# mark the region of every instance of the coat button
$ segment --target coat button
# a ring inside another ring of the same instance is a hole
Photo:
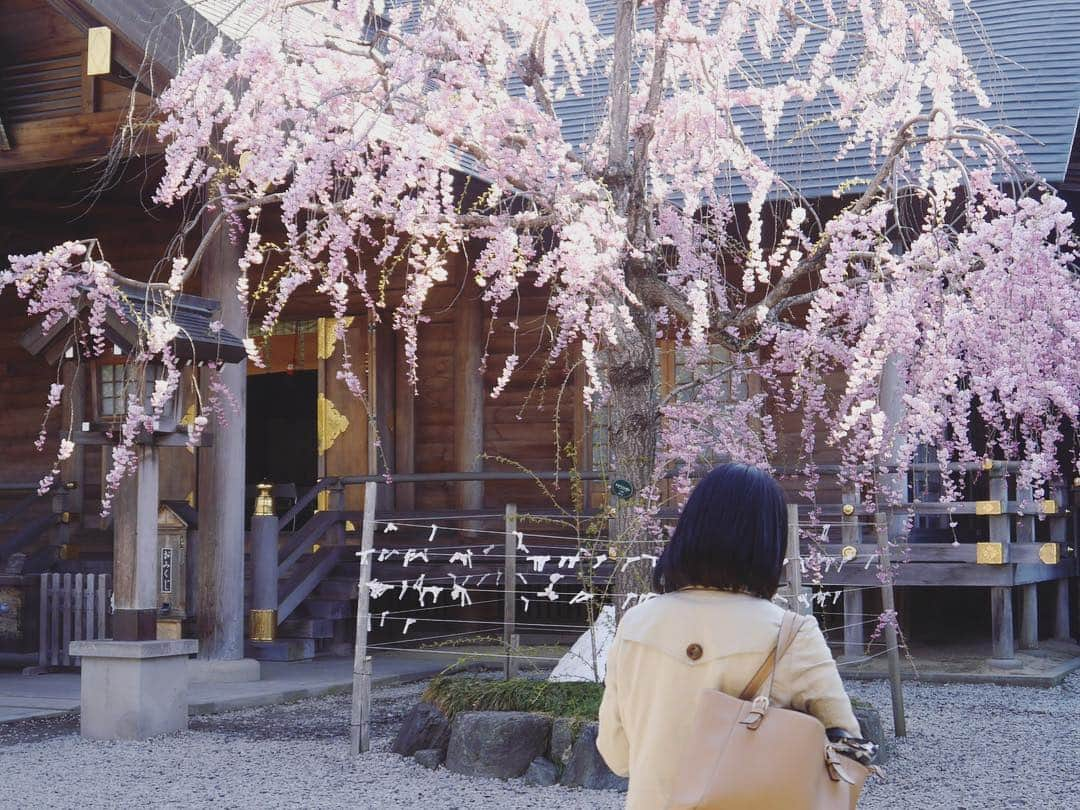
[[[702,646],[696,643],[691,643],[686,649],[686,654],[689,659],[696,661],[700,659],[703,653]]]

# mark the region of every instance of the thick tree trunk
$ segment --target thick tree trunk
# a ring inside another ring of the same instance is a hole
[[[620,615],[627,594],[650,591],[651,565],[639,562],[624,566],[623,560],[651,551],[654,545],[644,528],[638,510],[642,490],[651,483],[654,472],[659,424],[659,388],[655,315],[649,308],[639,308],[634,311],[635,329],[624,331],[619,344],[608,348],[604,354],[605,370],[609,387],[609,479],[629,482],[633,491],[629,498],[611,496],[614,513],[610,526],[610,546],[615,550],[617,561],[613,600]]]

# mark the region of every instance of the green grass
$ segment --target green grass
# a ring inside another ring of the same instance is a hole
[[[596,720],[603,693],[603,684],[580,682],[555,683],[546,681],[517,678],[507,681],[465,676],[441,676],[431,681],[422,698],[434,704],[449,718],[460,711],[518,711],[537,712],[557,717],[575,718],[586,721]]]

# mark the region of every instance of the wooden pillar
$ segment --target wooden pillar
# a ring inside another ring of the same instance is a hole
[[[455,389],[454,417],[455,423],[455,453],[457,468],[462,471],[479,471],[483,469],[482,455],[484,448],[484,393],[483,374],[480,368],[483,348],[483,303],[478,297],[470,298],[463,295],[459,301],[456,312],[454,361]],[[459,493],[459,508],[471,510],[483,509],[484,487],[482,482],[461,482]]]
[[[1072,578],[1066,577],[1055,581],[1055,603],[1053,637],[1056,641],[1072,641],[1070,614],[1070,587]],[[1069,505],[1068,492],[1062,481],[1054,484],[1053,493],[1057,508],[1056,514],[1050,518],[1049,536],[1051,542],[1060,543],[1063,547],[1067,542],[1067,529],[1068,523],[1067,510]]]
[[[407,359],[405,355],[404,340],[400,333],[393,333],[396,359],[394,370],[395,400],[394,416],[395,434],[394,450],[395,454],[395,473],[415,473],[415,393],[408,379]],[[395,508],[404,511],[409,511],[415,509],[415,484],[396,483],[394,487],[395,501]]]
[[[375,363],[374,388],[375,427],[380,444],[376,467],[371,468],[381,473],[397,471],[396,460],[396,440],[397,428],[395,417],[397,388],[395,370],[395,336],[391,323],[384,321],[377,325],[372,336],[374,344],[374,351],[369,347],[369,362]],[[394,494],[397,485],[380,484],[377,497],[380,508],[394,510],[396,503]]]
[[[199,542],[195,600],[200,659],[235,660],[244,657],[244,528],[246,417],[246,363],[226,364],[217,374],[238,409],[234,413],[226,403],[228,425],[214,424],[210,429],[213,435],[212,446],[199,449],[197,506],[199,515]],[[221,227],[204,257],[200,272],[203,295],[220,302],[219,318],[225,329],[240,337],[247,335],[247,319],[236,293],[241,249],[229,240],[227,227]],[[210,374],[204,370],[202,381],[204,393],[209,388]]]
[[[1019,648],[1024,649],[1036,649],[1038,645],[1038,599],[1037,584],[1020,585],[1020,629]],[[1034,493],[1030,486],[1024,487],[1017,486],[1016,499],[1024,515],[1017,519],[1016,542],[1034,544],[1036,538]]]
[[[1001,668],[1011,668],[1020,665],[1015,657],[1014,640],[1012,587],[990,587],[992,636],[992,657],[989,664]],[[1010,518],[1006,513],[989,517],[989,538],[991,542],[1001,542],[1005,551],[1004,558],[1008,562],[1008,546],[1010,542]],[[990,473],[989,492],[990,500],[1000,501],[1004,504],[1008,498],[1007,474],[1003,465],[996,463]]]
[[[114,505],[114,606],[113,635],[116,640],[148,640],[156,638],[157,596],[157,568],[158,462],[157,449],[151,445],[137,446],[139,468],[137,473],[121,483]]]
[[[843,599],[843,658],[854,659],[860,657],[865,649],[865,635],[863,591],[859,586],[844,588]],[[847,514],[846,508],[841,518],[841,538],[844,548],[852,547],[857,549],[860,543],[860,530],[857,517],[854,512],[858,505],[859,496],[857,490],[847,490],[843,496],[844,507],[850,507],[852,514]]]

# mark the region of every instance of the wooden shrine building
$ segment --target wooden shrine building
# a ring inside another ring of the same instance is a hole
[[[380,536],[379,546],[423,543],[434,523],[445,547],[483,536],[502,547],[507,504],[569,547],[589,518],[567,519],[603,505],[607,496],[604,425],[582,405],[581,372],[570,361],[547,364],[546,291],[523,288],[516,324],[492,321],[462,259],[454,274],[432,290],[420,330],[420,391],[412,395],[401,336],[386,324],[369,324],[362,300],[352,301],[343,343],[336,339],[327,300],[310,288],[297,291],[276,331],[264,341],[265,368],[239,363],[221,371],[233,414],[203,447],[161,446],[157,500],[168,506],[166,530],[185,534],[187,570],[167,572],[189,584],[179,631],[200,641],[200,657],[229,661],[252,655],[301,659],[349,643],[358,563],[353,552],[362,518],[364,476],[392,472],[394,484],[379,483],[376,512],[384,528],[393,521],[399,532]],[[127,278],[150,280],[180,226],[177,212],[155,206],[150,199],[162,166],[148,110],[184,52],[233,31],[225,2],[157,0],[0,0],[0,257],[44,249],[68,239],[96,238],[109,262]],[[74,364],[58,357],[64,400],[44,425],[50,442],[44,455],[34,451],[46,394],[58,371],[38,350],[51,348],[10,288],[0,298],[0,600],[0,652],[32,654],[39,638],[37,583],[40,573],[112,575],[119,583],[126,514],[100,517],[101,496],[110,465],[107,444],[80,443],[46,497],[36,493],[58,439],[61,411],[92,434],[119,414],[126,385],[123,333],[109,335],[116,352],[76,377]],[[940,623],[923,614],[926,601],[903,595],[904,586],[934,589],[938,602],[960,617],[955,633],[1012,638],[1014,588],[1023,643],[1076,633],[1074,525],[1015,514],[1024,494],[1009,488],[1007,463],[972,472],[960,549],[947,550],[938,535],[943,507],[929,507],[917,526],[928,551],[900,574],[902,622],[911,638],[932,634]],[[1002,118],[1032,134],[1032,163],[1075,204],[1080,188],[1080,147],[1074,138],[1080,105],[1080,21],[1039,12],[1037,1],[1030,12],[1014,6],[983,15],[990,40],[1006,59]],[[185,299],[200,319],[217,318],[236,339],[248,336],[235,292],[239,249],[219,234]],[[258,509],[278,515],[275,629],[252,645],[245,620],[252,600],[249,518]],[[825,544],[836,556],[868,554],[846,519],[860,516],[842,511],[843,494],[825,480],[820,499],[836,507],[837,535]],[[823,160],[802,167],[806,195],[829,194],[850,167]],[[337,375],[347,351],[367,376],[373,406],[371,418]],[[566,129],[588,134],[605,99],[565,107]],[[531,620],[566,624],[583,613],[565,600],[532,606]],[[661,343],[662,384],[670,390],[686,371],[677,350]],[[783,465],[797,458],[799,425],[778,413]],[[508,354],[526,358],[500,398],[489,397]],[[1041,513],[1065,517],[1075,495],[1068,480]],[[916,498],[934,500],[933,473],[920,469],[908,484]],[[982,559],[975,541],[1022,544],[1030,536],[1031,548],[1000,548],[999,562]],[[859,588],[866,579],[851,565],[835,587]],[[452,572],[445,558],[425,564],[432,581]],[[530,589],[545,587],[549,575],[520,569]],[[376,575],[392,581],[401,562],[376,562]],[[176,607],[160,593],[158,611],[172,618]],[[476,603],[463,614],[480,620],[491,614]],[[187,402],[177,421],[194,419],[198,405]],[[579,492],[568,471],[592,477]],[[862,641],[849,632],[845,651],[852,655]],[[502,572],[502,558],[475,574]],[[1057,556],[1038,559],[1047,542]],[[533,478],[521,471],[564,475]]]

